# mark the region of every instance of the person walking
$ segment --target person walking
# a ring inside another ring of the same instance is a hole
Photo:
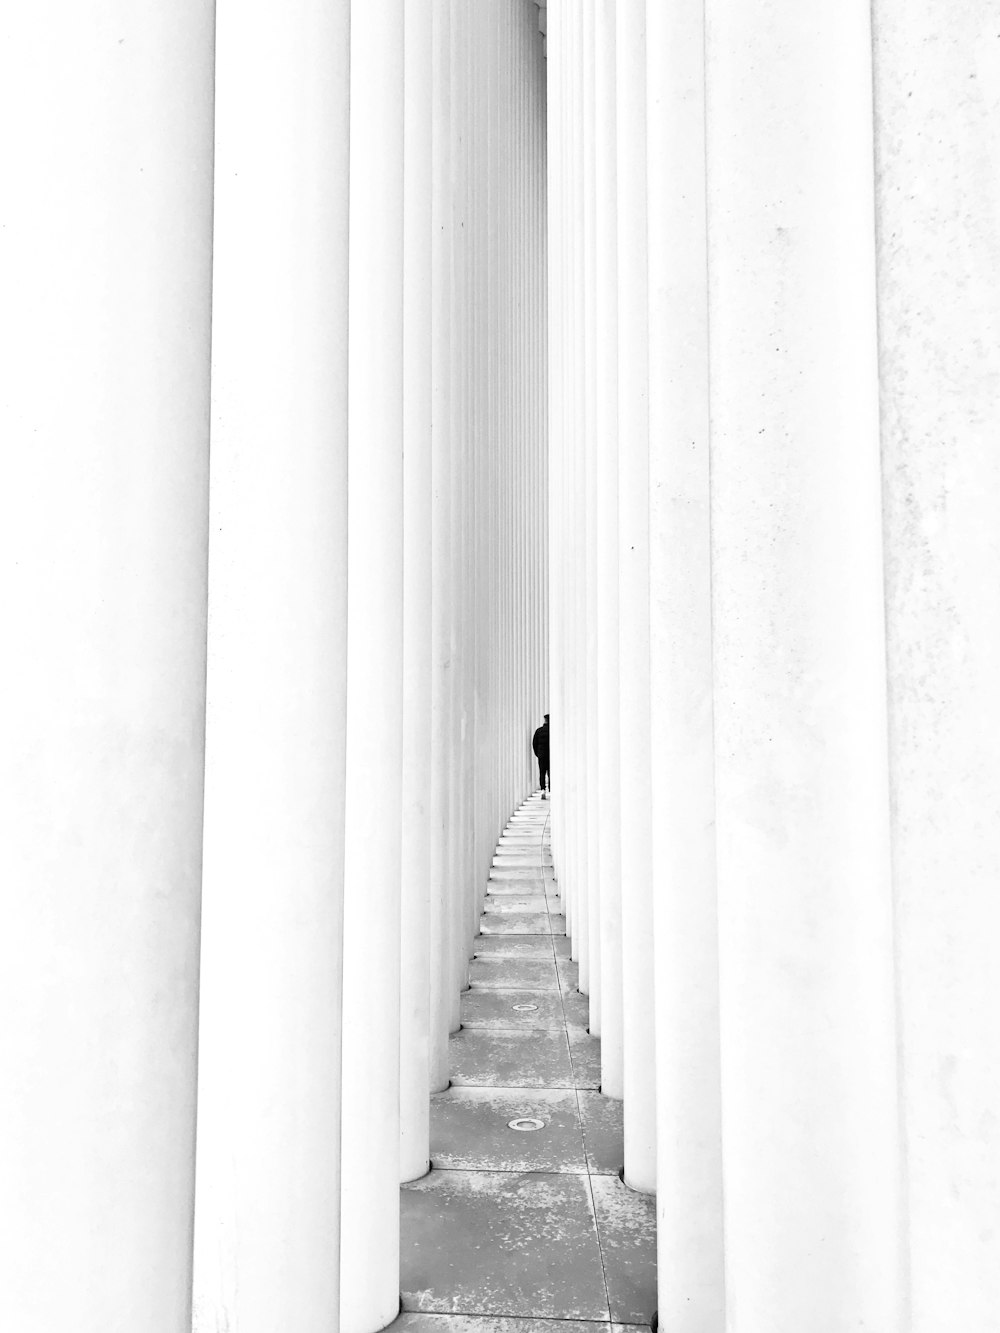
[[[549,714],[545,714],[543,724],[536,729],[532,738],[532,749],[538,761],[539,769],[539,778],[542,795],[542,799],[548,799],[547,783],[549,782]]]

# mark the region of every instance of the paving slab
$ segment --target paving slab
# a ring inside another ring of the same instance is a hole
[[[557,967],[560,984],[564,992],[578,989],[579,973],[579,964],[568,957],[557,959]]]
[[[494,865],[491,870],[489,878],[499,880],[517,880],[537,878],[549,880],[553,878],[552,868],[537,864],[533,866],[529,864],[517,865]]]
[[[555,879],[554,866],[550,863],[540,863],[536,856],[525,857],[495,857],[490,872],[490,878],[504,879],[537,878],[550,882]]]
[[[551,880],[541,880],[537,878],[532,879],[506,880],[496,881],[492,879],[488,881],[488,893],[507,896],[521,894],[528,894],[546,896],[555,891],[555,883]]]
[[[574,1073],[564,1032],[532,1029],[463,1028],[449,1038],[449,1054],[452,1083],[457,1086],[493,1086],[523,1088],[547,1087],[574,1088]]]
[[[534,867],[542,866],[550,869],[553,865],[553,859],[545,843],[538,847],[531,847],[523,849],[498,847],[492,860],[493,866],[507,866],[526,865]]]
[[[430,1123],[430,1154],[435,1168],[450,1169],[564,1172],[582,1173],[586,1168],[584,1140],[576,1093],[571,1090],[534,1090],[464,1087],[454,1087],[431,1098]],[[542,1121],[539,1129],[511,1128],[511,1120]]]
[[[560,988],[555,964],[549,949],[549,957],[513,957],[502,955],[487,957],[473,957],[469,967],[469,979],[473,988],[510,990],[523,989],[555,991]]]
[[[563,991],[563,998],[566,1021],[572,1026],[588,1028],[590,1020],[590,1003],[589,998],[576,989],[572,989]]]
[[[566,1034],[568,1038],[572,1062],[575,1087],[585,1089],[599,1089],[601,1076],[600,1041],[586,1032],[585,1028],[567,1025]]]
[[[555,878],[553,864],[538,863],[537,857],[522,858],[513,856],[509,858],[501,857],[495,858],[490,870],[489,879],[528,879],[537,878],[551,883]]]
[[[401,1190],[402,1237],[401,1256],[402,1306],[408,1310],[610,1321],[594,1212],[586,1174],[435,1171]]]
[[[649,1323],[656,1308],[656,1243],[655,1196],[638,1193],[626,1187],[617,1175],[595,1175],[590,1178],[596,1212],[612,1320],[629,1323]]]
[[[577,1320],[525,1318],[497,1316],[444,1314],[404,1312],[389,1326],[385,1333],[644,1333],[640,1327]]]
[[[563,1030],[565,1020],[562,995],[557,991],[509,990],[496,991],[472,989],[461,996],[461,1019],[463,1026],[486,1028],[524,1028]]]
[[[549,915],[545,912],[528,913],[524,912],[497,913],[486,914],[481,918],[480,929],[482,934],[534,934],[553,933]]]
[[[563,937],[553,937],[547,931],[547,915],[546,918],[546,933],[503,935],[481,935],[474,938],[473,945],[473,955],[478,956],[543,957],[547,958],[558,957],[568,949],[568,941]]]
[[[515,874],[501,870],[494,870],[487,882],[487,893],[505,889],[508,886],[515,886],[521,893],[545,893],[556,883],[551,874],[543,874],[538,871],[526,871]]]
[[[485,913],[502,912],[544,912],[548,910],[546,894],[525,892],[525,886],[522,882],[519,893],[487,894],[484,904]]]
[[[589,1090],[579,1090],[577,1094],[582,1121],[588,1168],[592,1173],[617,1175],[624,1162],[623,1127],[623,1101]]]

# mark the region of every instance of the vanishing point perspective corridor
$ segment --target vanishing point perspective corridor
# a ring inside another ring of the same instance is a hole
[[[462,995],[461,1028],[450,1041],[451,1086],[431,1099],[431,1172],[402,1191],[402,1311],[531,1317],[535,1333],[567,1332],[567,1320],[649,1325],[655,1310],[655,1218],[652,1198],[627,1189],[618,1175],[623,1158],[621,1102],[600,1094],[600,1041],[587,1032],[588,1006],[577,987],[578,965],[572,961],[550,851],[548,805],[536,794],[517,809],[498,842],[470,967],[470,988]],[[398,1328],[415,1332],[423,1325],[406,1314]],[[426,1333],[451,1327],[430,1320]]]
[[[0,452],[0,1331],[36,1333],[1000,1333],[1000,33],[996,0],[51,0],[7,6],[0,50]]]

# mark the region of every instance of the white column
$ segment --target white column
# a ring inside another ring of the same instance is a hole
[[[573,625],[575,621],[569,596],[569,565],[571,559],[572,521],[571,489],[572,477],[572,443],[575,432],[575,414],[573,410],[573,288],[572,265],[573,248],[572,151],[572,16],[566,4],[560,16],[561,38],[561,122],[560,127],[562,192],[560,246],[563,301],[560,324],[563,418],[560,448],[560,482],[559,601],[561,609],[560,705],[560,742],[561,790],[559,809],[561,825],[560,841],[563,852],[563,875],[560,882],[571,952],[576,921],[576,901],[573,858],[572,749],[572,683],[569,671],[573,650]]]
[[[538,442],[535,469],[538,504],[536,510],[537,539],[539,559],[537,594],[538,655],[536,673],[537,718],[551,710],[550,667],[551,608],[550,603],[549,447],[548,440],[549,419],[548,400],[551,384],[548,350],[548,330],[551,307],[549,282],[550,254],[548,247],[547,208],[551,198],[548,192],[547,134],[547,93],[548,65],[542,53],[543,41],[536,59],[536,137],[535,162],[536,256],[535,260],[538,303],[536,333],[537,392],[535,426]],[[550,806],[550,835],[553,835]]]
[[[554,610],[550,667],[552,690],[550,705],[550,779],[553,831],[553,852],[568,932],[572,927],[572,896],[569,871],[567,726],[568,680],[566,665],[570,620],[568,613],[565,576],[568,523],[567,485],[568,471],[567,452],[570,429],[569,268],[568,180],[569,176],[568,98],[569,80],[569,18],[562,0],[557,1],[551,16],[553,62],[549,77],[547,118],[553,121],[551,141],[548,148],[550,160],[549,189],[554,190],[548,235],[552,267],[550,275],[553,309],[550,321],[550,492],[550,600]]]
[[[1000,1148],[996,1110],[1000,1104],[1000,976],[996,964],[1000,838],[997,802],[1000,789],[1000,552],[997,517],[1000,507],[998,332],[1000,260],[997,235],[996,7],[982,0],[953,9],[930,0],[905,5],[883,0],[875,6],[879,316],[893,829],[910,1263],[912,1333],[996,1326],[1000,1304]]]
[[[432,388],[431,417],[431,463],[432,497],[431,542],[432,582],[431,819],[430,1090],[443,1091],[449,1080],[448,1038],[452,1020],[453,991],[451,964],[453,926],[451,904],[449,799],[453,760],[450,705],[451,683],[451,444],[449,410],[451,375],[451,265],[452,221],[450,190],[450,0],[434,0],[433,16],[432,271],[430,331]]]
[[[876,341],[870,18],[867,7],[811,11],[808,24],[795,4],[710,0],[707,29],[713,631],[727,1301],[731,1326],[831,1333],[848,1327],[901,1328],[898,1182],[900,1177],[894,1017]]]
[[[658,1315],[663,1326],[679,1333],[721,1333],[725,1326],[720,1100],[718,921],[716,897],[710,557],[708,296],[705,163],[704,0],[686,0],[679,4],[647,6],[650,515],[650,624],[654,930],[656,985]]]
[[[462,814],[460,829],[463,841],[460,889],[462,905],[462,945],[457,961],[462,991],[469,989],[468,962],[481,911],[475,906],[479,889],[475,874],[474,812],[476,787],[475,626],[479,608],[475,594],[475,548],[473,492],[476,463],[475,429],[476,379],[478,364],[475,336],[476,296],[476,210],[475,89],[473,72],[475,12],[465,7],[462,11],[460,57],[460,82],[464,124],[462,139],[464,182],[463,328],[464,396],[462,407],[461,438],[465,458],[462,479],[462,510],[463,554],[461,577],[463,613],[459,631],[462,666],[463,749],[467,776],[461,792]]]
[[[647,283],[646,253],[645,0],[618,7],[616,41],[617,87],[618,287],[619,305],[619,544],[621,843],[623,1015],[624,1031],[623,1071],[626,1184],[646,1192],[655,1190],[655,1069],[651,870],[652,866],[649,641],[649,537]]]
[[[566,908],[563,795],[566,786],[560,772],[565,721],[563,712],[564,602],[562,587],[564,403],[564,269],[565,255],[564,214],[563,53],[564,33],[562,0],[553,0],[548,17],[550,50],[546,89],[547,286],[548,290],[547,358],[548,410],[547,421],[548,443],[547,491],[548,523],[548,579],[549,633],[547,710],[550,714],[550,779],[553,858],[564,912]]]
[[[621,935],[621,787],[619,726],[618,363],[616,109],[616,21],[614,0],[598,0],[595,17],[595,216],[597,353],[595,366],[597,459],[597,645],[598,793],[601,960],[601,1088],[605,1096],[623,1096],[622,954]]]
[[[432,567],[431,346],[427,331],[431,323],[432,127],[433,0],[408,0],[405,25],[404,126],[403,485],[403,772],[401,860],[401,1015],[400,1044],[401,1180],[414,1180],[429,1170],[430,944],[431,875],[431,833]]]
[[[302,1330],[328,1330],[338,1313],[340,1034],[346,653],[344,618],[346,610],[348,35],[349,6],[298,0],[278,13],[259,3],[224,3],[217,10],[215,231],[211,484],[211,568],[199,1074],[195,1329],[269,1329],[289,1319]]]
[[[8,324],[0,418],[5,460],[0,536],[4,623],[0,879],[5,891],[0,934],[2,1177],[4,1280],[0,1287],[0,1322],[9,1330],[142,1328],[150,1333],[180,1333],[190,1327],[198,949],[204,723],[212,159],[212,13],[205,5],[183,0],[166,12],[112,1],[100,7],[68,4],[11,10],[5,17],[0,79],[4,123],[2,316]]]
[[[490,198],[492,169],[490,123],[495,76],[495,54],[491,43],[492,14],[476,10],[476,25],[477,147],[478,184],[476,333],[479,361],[477,380],[477,413],[473,529],[476,551],[476,594],[477,616],[475,691],[476,727],[476,900],[479,905],[485,895],[486,883],[497,835],[492,816],[493,785],[489,772],[489,756],[496,739],[496,724],[491,717],[487,673],[491,652],[489,645],[492,611],[486,592],[489,554],[487,522],[489,460],[488,447],[492,426],[490,395],[496,368],[489,350],[490,286]],[[473,925],[473,936],[478,932],[478,913]]]
[[[599,792],[600,768],[598,725],[598,651],[599,631],[597,590],[598,572],[598,458],[606,443],[597,434],[597,346],[599,334],[596,320],[595,177],[595,14],[593,4],[584,8],[582,53],[583,97],[582,128],[584,353],[583,495],[584,507],[580,522],[585,541],[578,572],[584,583],[583,616],[583,660],[585,668],[582,721],[586,748],[586,793],[584,807],[584,880],[587,897],[589,1032],[598,1037],[601,1032],[601,908]]]
[[[452,928],[451,943],[451,1031],[460,1027],[460,993],[467,985],[467,794],[472,775],[468,746],[466,639],[468,604],[467,597],[465,475],[468,466],[465,407],[468,394],[468,307],[467,256],[468,240],[467,101],[465,95],[466,7],[458,0],[452,0],[450,28],[451,130],[453,244],[451,248],[451,376],[449,402],[451,438],[451,553],[452,611],[450,656],[452,745],[449,812],[450,880]]]
[[[352,5],[351,34],[348,705],[345,853],[341,1300],[343,1333],[370,1333],[387,1325],[398,1311],[399,1229],[399,985],[402,710],[402,514],[403,0],[366,0]]]
[[[572,957],[579,963],[579,990],[589,995],[589,944],[586,847],[587,736],[586,729],[586,588],[585,501],[586,405],[583,200],[584,13],[582,7],[568,17],[570,64],[568,113],[569,163],[568,224],[570,315],[570,429],[567,452],[568,512],[566,585],[569,626],[567,666],[569,710],[567,715],[569,814],[569,882],[572,895],[573,917],[571,936]]]

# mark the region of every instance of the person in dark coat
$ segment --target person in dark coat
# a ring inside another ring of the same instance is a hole
[[[547,793],[546,788],[549,777],[549,715],[545,713],[543,724],[535,730],[532,740],[532,749],[538,761],[540,786],[542,790],[542,798],[547,800]]]

